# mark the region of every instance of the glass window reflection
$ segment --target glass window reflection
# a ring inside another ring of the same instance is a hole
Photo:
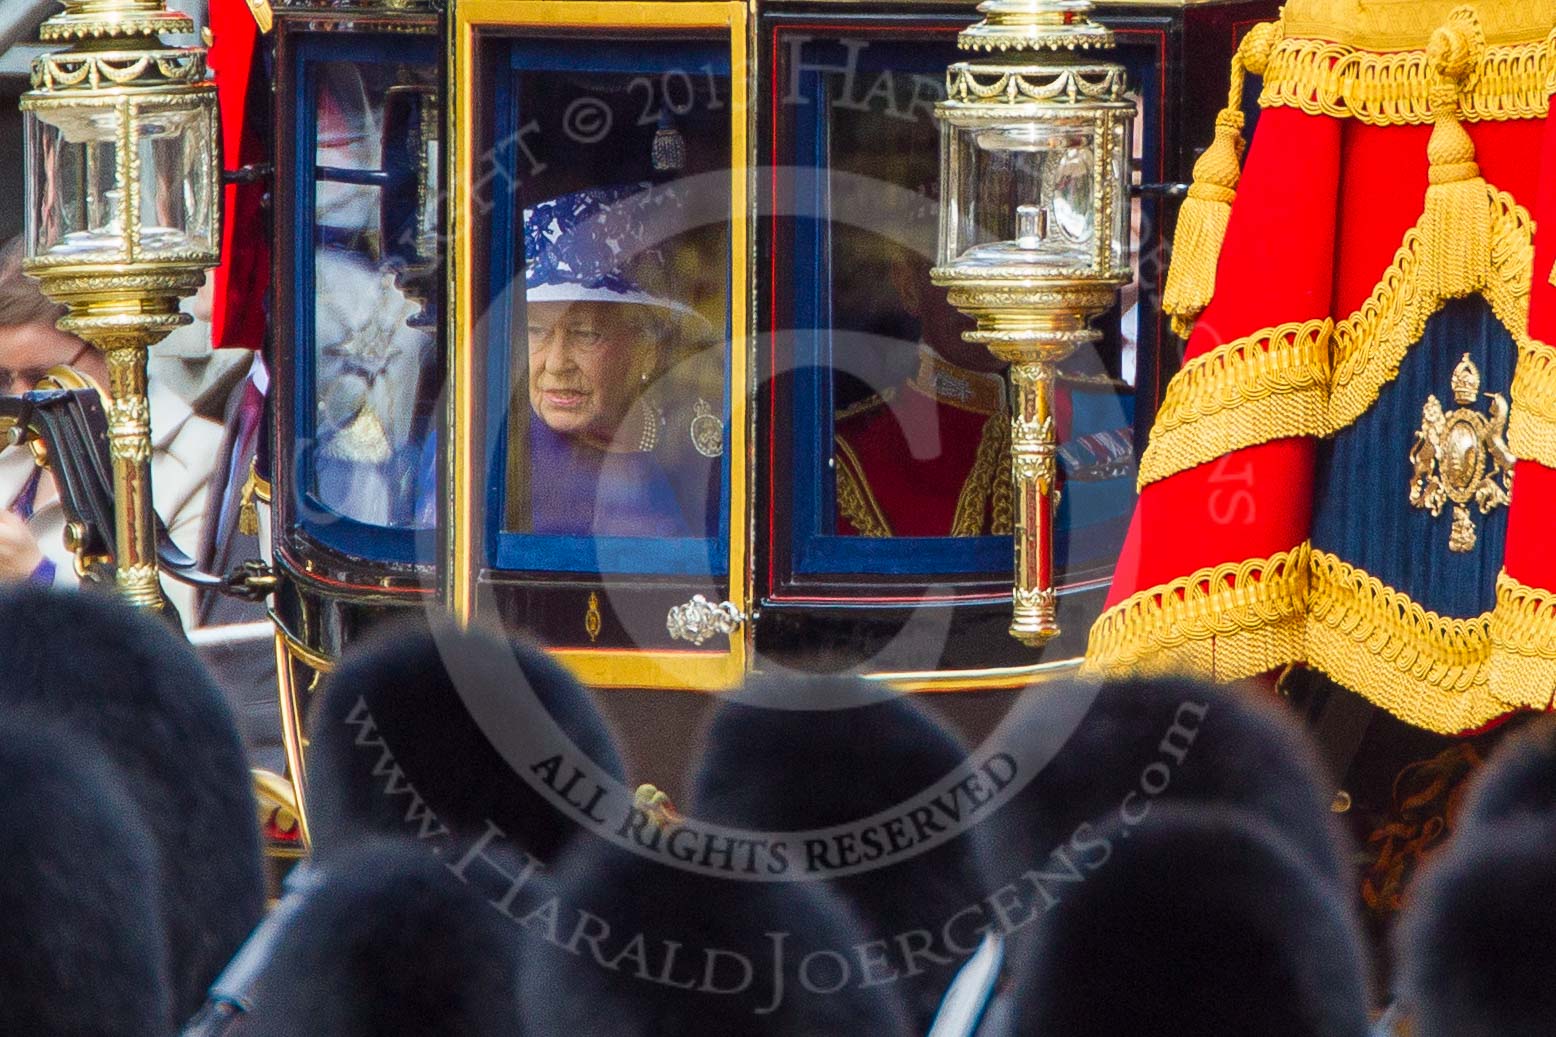
[[[620,43],[568,40],[545,58],[521,48],[512,85],[516,121],[530,119],[521,156],[531,175],[515,177],[513,273],[504,303],[511,316],[504,529],[515,533],[578,538],[647,538],[657,541],[712,540],[724,531],[729,310],[730,154],[727,59],[722,52],[684,42],[623,47]],[[549,62],[569,65],[567,77],[534,69]],[[677,563],[644,555],[640,563],[674,570]]]
[[[314,131],[313,248],[314,448],[311,470],[313,498],[331,514],[374,526],[402,528],[428,527],[435,523],[435,436],[431,410],[439,389],[434,368],[434,315],[428,310],[434,258],[419,255],[428,245],[423,219],[436,203],[436,119],[430,104],[436,76],[432,66],[327,60],[313,64],[310,78]]]
[[[825,149],[828,175],[826,241],[832,366],[834,509],[822,532],[861,538],[968,538],[1011,535],[1013,512],[1009,474],[1009,432],[1003,362],[961,336],[973,326],[930,281],[939,217],[939,133],[929,105],[911,103],[930,87],[913,69],[922,56],[873,43],[855,51],[866,61],[877,48],[884,71],[860,75],[844,70],[815,77],[817,138]],[[1056,399],[1066,504],[1061,520],[1071,564],[1113,555],[1133,500],[1133,358],[1139,311],[1129,303],[1103,320],[1104,342],[1066,362]],[[874,84],[866,97],[857,97],[860,78]],[[824,67],[829,59],[817,55],[811,66]]]

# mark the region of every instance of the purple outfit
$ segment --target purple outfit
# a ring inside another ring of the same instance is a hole
[[[10,506],[9,510],[25,521],[32,517],[37,494],[43,472],[42,467],[36,467],[20,493]],[[29,576],[27,581],[42,586],[51,586],[55,583],[56,569],[52,560],[44,558]]]
[[[557,433],[532,413],[530,424],[531,493],[534,533],[544,534],[652,537],[680,537],[704,535],[688,525],[670,475],[653,452],[613,452],[601,450],[578,438]]]

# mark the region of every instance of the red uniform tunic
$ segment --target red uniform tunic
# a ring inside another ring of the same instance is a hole
[[[837,531],[843,535],[924,537],[1010,535],[1013,511],[1009,474],[1009,431],[1003,375],[968,371],[951,364],[925,348],[917,374],[907,382],[839,413],[835,425],[835,458],[837,485]],[[1062,394],[1055,407],[1061,436],[1069,434],[1070,409]]]

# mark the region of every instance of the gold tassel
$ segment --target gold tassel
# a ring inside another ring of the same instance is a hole
[[[668,795],[652,784],[646,783],[639,786],[634,793],[634,807],[646,815],[651,823],[663,832],[672,831],[684,822],[684,816],[679,813]]]
[[[1214,296],[1217,269],[1240,179],[1242,159],[1246,146],[1242,133],[1246,121],[1242,109],[1245,72],[1263,75],[1270,55],[1282,35],[1281,22],[1259,24],[1246,35],[1232,61],[1228,107],[1217,116],[1214,141],[1195,164],[1194,181],[1180,210],[1162,309],[1171,316],[1174,332],[1187,340],[1195,322]]]
[[[1460,122],[1462,91],[1484,55],[1486,42],[1475,10],[1461,6],[1452,12],[1447,25],[1433,33],[1427,53],[1438,79],[1430,94],[1435,125],[1428,147],[1430,166],[1423,230],[1427,247],[1436,258],[1434,294],[1441,298],[1460,298],[1483,287],[1490,267],[1492,223],[1488,190],[1478,165],[1474,143]]]
[[[256,499],[258,480],[257,474],[251,464],[247,479],[240,493],[238,524],[239,534],[247,536],[257,536],[260,531]]]

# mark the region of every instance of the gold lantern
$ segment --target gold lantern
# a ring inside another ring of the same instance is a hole
[[[958,46],[970,55],[947,70],[947,99],[936,107],[942,134],[941,223],[935,283],[948,289],[949,302],[978,321],[967,337],[1010,364],[1012,470],[1016,503],[1013,637],[1037,647],[1059,633],[1053,571],[1053,535],[1057,493],[1057,440],[1052,408],[1057,364],[1101,337],[1089,322],[1110,307],[1119,288],[1130,280],[1129,161],[1134,102],[1126,96],[1125,69],[1098,54],[1114,46],[1111,31],[1088,20],[1090,0],[986,0],[978,9],[986,19],[961,33]]]
[[[26,272],[40,281],[43,292],[70,309],[58,325],[103,351],[110,373],[108,416],[115,500],[116,583],[127,600],[142,607],[161,608],[149,465],[152,449],[146,385],[147,348],[190,318],[179,311],[179,300],[200,288],[205,271],[217,263],[219,246],[219,181],[216,91],[206,74],[205,50],[164,45],[160,35],[193,32],[189,17],[165,9],[162,0],[62,0],[65,11],[43,23],[40,39],[67,47],[34,61],[30,91],[22,96],[27,156]]]

